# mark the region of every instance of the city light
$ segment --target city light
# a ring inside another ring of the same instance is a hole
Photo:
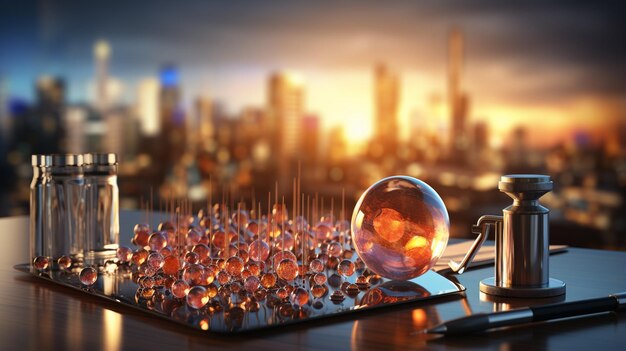
[[[289,197],[293,178],[301,171],[303,188],[331,200],[345,189],[350,206],[366,187],[383,177],[400,173],[420,178],[439,190],[452,216],[452,235],[467,236],[476,214],[509,201],[496,191],[498,176],[505,173],[547,173],[555,180],[555,191],[544,199],[552,207],[556,233],[593,232],[604,247],[626,247],[626,224],[619,218],[626,205],[626,110],[623,53],[611,49],[625,31],[623,21],[607,8],[578,4],[562,8],[546,22],[543,15],[553,7],[532,3],[524,15],[508,7],[485,3],[483,12],[442,4],[403,3],[396,6],[348,1],[340,5],[293,4],[283,12],[260,5],[205,7],[166,4],[160,12],[134,4],[94,5],[78,14],[62,3],[32,12],[31,19],[0,38],[0,106],[0,185],[0,215],[24,213],[30,172],[28,158],[35,153],[117,152],[120,156],[120,185],[123,204],[139,208],[150,194],[164,198],[189,199],[200,208],[208,194],[235,196],[248,204],[275,189]],[[33,35],[29,23],[36,23],[39,34]]]

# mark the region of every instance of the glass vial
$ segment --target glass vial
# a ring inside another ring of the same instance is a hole
[[[83,249],[84,223],[85,223],[84,212],[85,203],[84,196],[83,155],[64,154],[66,155],[51,155],[50,181],[46,185],[45,190],[46,208],[47,214],[45,218],[46,226],[46,247],[47,251],[45,256],[51,257],[54,269],[58,258],[63,255],[68,255],[78,261],[82,261]]]
[[[86,211],[86,230],[84,250],[85,264],[103,264],[106,259],[114,258],[119,244],[119,189],[117,183],[117,155],[113,153],[92,153],[84,155],[84,164]]]
[[[33,170],[33,177],[30,186],[30,205],[29,256],[31,264],[35,257],[44,255],[45,236],[44,227],[44,217],[47,212],[44,191],[50,177],[51,157],[46,155],[32,155],[31,158]]]

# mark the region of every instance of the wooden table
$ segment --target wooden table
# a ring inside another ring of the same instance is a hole
[[[3,248],[0,260],[0,350],[101,350],[234,349],[257,350],[306,349],[329,350],[363,350],[370,349],[401,350],[430,348],[443,350],[454,349],[536,350],[541,349],[566,350],[626,350],[626,313],[614,313],[506,329],[462,338],[446,338],[424,334],[422,330],[446,320],[478,312],[485,312],[532,304],[540,301],[519,300],[489,301],[478,292],[479,280],[494,274],[492,268],[473,269],[455,278],[467,288],[466,297],[450,298],[361,313],[352,316],[323,320],[231,337],[194,331],[176,324],[147,316],[139,312],[38,279],[14,270],[13,264],[26,262],[28,249],[28,220],[25,216],[0,219],[0,242]],[[626,290],[626,252],[617,252],[570,248],[567,252],[551,256],[551,276],[567,282],[566,301],[596,297]],[[123,242],[128,242],[136,212],[123,211],[121,221],[124,234]]]

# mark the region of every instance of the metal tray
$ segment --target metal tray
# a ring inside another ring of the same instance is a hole
[[[76,273],[58,271],[32,272],[29,264],[20,264],[13,267],[17,270],[57,284],[78,290],[84,293],[102,298],[115,303],[142,311],[148,314],[202,331],[231,334],[265,329],[337,316],[345,316],[362,311],[381,310],[387,307],[402,304],[417,303],[442,297],[461,294],[465,291],[464,287],[431,270],[420,276],[408,281],[392,281],[381,279],[370,287],[352,295],[344,294],[346,299],[338,303],[331,301],[330,297],[333,291],[339,289],[328,286],[328,294],[316,300],[311,295],[308,303],[301,307],[295,307],[287,300],[279,300],[272,291],[268,291],[266,299],[253,301],[242,299],[235,293],[228,299],[213,297],[206,306],[198,310],[188,307],[184,300],[177,299],[164,287],[157,287],[152,299],[141,298],[137,292],[139,286],[130,278],[130,267],[121,267],[114,273],[99,272],[97,282],[89,288],[82,286]],[[309,290],[308,283],[299,278],[293,284]],[[345,281],[354,282],[356,275],[344,279]]]

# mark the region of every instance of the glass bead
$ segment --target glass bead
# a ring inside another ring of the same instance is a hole
[[[186,240],[187,245],[192,246],[198,244],[201,240],[204,234],[204,233],[197,228],[192,228],[188,230],[188,231],[185,238]]]
[[[290,296],[290,300],[293,305],[300,307],[306,305],[309,300],[309,296],[308,291],[301,287],[297,287],[291,292]]]
[[[176,280],[171,286],[170,290],[174,296],[180,299],[184,298],[187,294],[190,288],[189,284],[185,281],[181,279],[180,280]]]
[[[213,298],[217,295],[218,291],[218,289],[216,285],[214,284],[210,284],[206,287],[207,291],[207,296],[208,294],[209,298]]]
[[[406,280],[419,276],[432,268],[445,249],[449,235],[449,218],[445,205],[439,196],[429,185],[415,178],[402,176],[395,176],[380,180],[364,192],[354,209],[351,226],[353,244],[359,256],[370,270],[386,278],[397,280]]]
[[[158,274],[153,277],[154,281],[154,286],[157,287],[162,287],[164,284],[165,279],[164,278],[162,275]]]
[[[348,277],[353,275],[355,271],[355,266],[353,262],[349,260],[345,259],[339,263],[337,270],[339,274],[344,275],[342,276]]]
[[[147,264],[152,267],[156,269],[158,269],[162,268],[164,264],[164,259],[163,257],[160,253],[154,252],[150,254],[149,255],[147,259]]]
[[[332,257],[333,257],[337,258],[341,256],[342,252],[342,248],[340,243],[335,241],[334,241],[330,243],[328,247],[328,254]]]
[[[251,243],[248,252],[249,256],[252,260],[259,261],[263,261],[267,260],[270,252],[269,246],[264,240],[257,239]]]
[[[272,258],[274,268],[278,267],[278,264],[284,259],[290,259],[297,262],[297,258],[293,252],[289,251],[278,251]]]
[[[261,284],[264,288],[269,289],[274,287],[276,283],[277,279],[275,274],[273,273],[266,273],[262,275],[261,280]]]
[[[157,227],[157,230],[160,231],[175,230],[175,228],[174,224],[168,221],[163,221],[165,222],[160,222]]]
[[[167,246],[167,240],[165,236],[162,232],[156,232],[152,234],[151,234],[148,241],[148,245],[152,251],[159,251]]]
[[[355,283],[357,284],[358,288],[362,290],[366,290],[369,286],[369,282],[367,277],[363,275],[359,275],[361,276],[358,276]]]
[[[169,246],[167,246],[165,247],[158,252],[164,257],[166,257],[171,256],[174,250]]]
[[[141,267],[144,267],[143,271],[146,276],[150,276],[151,277],[155,275],[158,271],[159,270],[149,265],[144,265]]]
[[[309,263],[309,267],[313,273],[319,273],[323,271],[325,267],[321,260],[320,260],[316,258]]]
[[[204,267],[200,265],[196,264],[192,264],[184,268],[182,276],[183,280],[187,281],[191,285],[197,285],[201,283],[203,278],[204,272]]]
[[[267,296],[267,290],[263,289],[257,289],[253,294],[255,298],[259,301],[264,301]]]
[[[208,246],[204,244],[198,244],[194,246],[193,247],[191,251],[192,252],[198,255],[199,259],[202,260],[208,257],[209,257],[210,250]]]
[[[323,285],[319,284],[315,284],[311,289],[311,291],[312,295],[316,298],[319,298],[325,295],[327,291],[327,288]]]
[[[343,280],[343,278],[339,275],[335,273],[334,273],[329,277],[328,278],[328,282],[331,287],[337,288],[342,284]]]
[[[147,276],[148,277],[143,277],[145,278],[141,280],[141,284],[139,284],[143,287],[147,287],[152,288],[155,284],[155,280],[153,277]]]
[[[317,259],[319,259],[325,266],[327,263],[329,258],[328,254],[324,253],[320,253],[319,255],[318,253]]]
[[[79,279],[82,284],[86,286],[90,286],[94,284],[96,282],[97,278],[97,272],[95,268],[91,267],[86,267],[81,270],[79,274]]]
[[[257,235],[259,234],[259,227],[258,223],[254,220],[250,220],[252,221],[249,221],[246,227],[246,230],[250,231],[252,234]]]
[[[281,223],[286,222],[289,220],[288,215],[288,211],[286,207],[281,204],[276,204],[273,206],[272,213],[272,218],[275,224],[276,223]]]
[[[323,240],[330,239],[330,238],[332,231],[331,227],[325,224],[324,224],[319,223],[315,228],[315,235],[318,241],[319,240]]]
[[[281,260],[276,269],[276,273],[278,277],[284,280],[289,282],[294,280],[298,275],[298,266],[295,261],[291,259],[286,258]]]
[[[260,280],[257,276],[251,275],[245,279],[244,287],[246,291],[250,292],[248,293],[253,293],[259,288],[260,284]]]
[[[33,264],[34,268],[40,271],[42,271],[48,269],[49,265],[49,258],[44,256],[38,256],[33,259]]]
[[[340,290],[336,290],[331,295],[330,300],[334,303],[340,303],[344,301],[345,300],[345,296],[344,295]]]
[[[256,299],[248,299],[244,302],[244,306],[247,311],[252,313],[257,312],[260,310],[260,305]]]
[[[314,275],[314,282],[317,284],[321,285],[327,282],[327,276],[323,273],[318,273]]]
[[[255,262],[249,261],[250,262],[246,263],[246,268],[250,273],[250,274],[255,276],[259,276],[261,270],[260,268],[260,264]]]
[[[339,258],[331,256],[330,256],[327,261],[326,266],[330,269],[335,269],[337,268],[340,261]]]
[[[274,242],[276,247],[280,250],[292,250],[294,246],[294,241],[295,243],[293,236],[288,232],[284,232],[275,238]]]
[[[133,250],[125,246],[119,246],[116,252],[116,255],[120,263],[126,263],[130,262],[133,254]]]
[[[347,249],[343,251],[342,256],[345,259],[351,259],[353,256],[354,252],[351,250]]]
[[[155,289],[151,287],[145,287],[141,289],[141,294],[142,298],[147,299],[148,299],[152,298],[155,292]]]
[[[286,299],[289,295],[289,292],[283,287],[281,288],[279,288],[276,292],[277,297],[282,300]]]
[[[202,286],[194,286],[188,291],[186,299],[188,306],[195,309],[199,309],[203,307],[208,303],[209,299],[206,289]]]
[[[225,247],[226,241],[226,234],[225,232],[220,230],[213,233],[212,243],[215,248],[222,249]]]
[[[199,262],[200,260],[200,258],[198,254],[194,252],[190,251],[186,253],[184,257],[185,262],[192,264],[195,264]]]
[[[146,260],[149,254],[148,250],[142,249],[138,249],[132,254],[132,258],[131,259],[132,263],[138,266],[142,265]]]
[[[173,276],[177,274],[180,267],[180,263],[178,258],[175,256],[168,256],[164,258],[163,263],[162,269],[164,274]]]
[[[244,263],[243,259],[237,256],[232,256],[226,260],[225,269],[228,274],[232,276],[235,276],[240,275],[244,268]]]
[[[61,256],[57,261],[58,268],[65,271],[67,271],[71,268],[72,264],[72,260],[69,256],[63,255],[65,256]]]
[[[349,283],[345,289],[344,289],[348,296],[351,297],[355,297],[359,292],[359,288],[356,284],[352,283]]]
[[[132,240],[133,244],[142,248],[148,245],[148,241],[150,234],[150,228],[148,224],[136,224],[133,231],[134,232],[134,236]]]
[[[226,271],[222,270],[217,273],[216,277],[218,281],[221,285],[223,285],[230,281],[231,277]]]

